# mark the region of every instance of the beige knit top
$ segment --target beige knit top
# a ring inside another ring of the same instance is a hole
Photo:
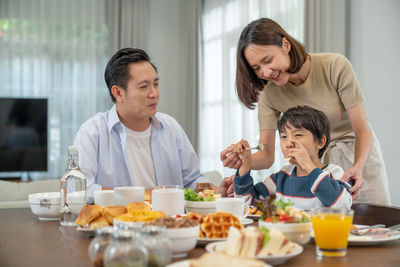
[[[277,121],[281,113],[292,107],[300,105],[307,105],[322,111],[326,114],[330,122],[331,128],[331,140],[335,140],[352,131],[352,127],[349,119],[346,110],[363,102],[363,98],[360,87],[351,64],[348,59],[339,54],[321,53],[316,54],[310,54],[311,60],[311,67],[309,75],[306,81],[301,86],[295,86],[289,83],[281,87],[269,82],[261,93],[258,103],[258,117],[260,126],[260,130],[275,130],[277,127]]]

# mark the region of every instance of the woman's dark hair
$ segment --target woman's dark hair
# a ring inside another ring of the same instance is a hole
[[[157,69],[154,64],[150,62],[150,59],[146,52],[140,49],[130,48],[123,48],[117,52],[112,56],[105,69],[104,77],[111,97],[113,102],[117,101],[116,100],[111,91],[112,86],[117,85],[126,90],[128,82],[130,78],[129,69],[129,64],[131,63],[144,62],[142,61],[148,62],[152,65],[157,73]]]
[[[284,112],[278,121],[277,125],[279,133],[285,132],[285,127],[289,124],[296,128],[304,128],[310,131],[316,141],[320,142],[323,136],[327,137],[326,138],[326,142],[323,148],[320,149],[318,153],[319,158],[321,158],[327,147],[330,141],[330,126],[329,121],[327,117],[323,112],[308,106],[296,106],[298,107],[291,108]]]
[[[237,92],[240,99],[243,104],[250,109],[254,109],[255,104],[258,100],[259,93],[268,82],[258,78],[254,71],[249,65],[244,55],[245,48],[252,44],[261,45],[274,45],[282,47],[282,40],[284,36],[289,41],[291,48],[289,52],[290,62],[289,73],[295,73],[300,70],[307,58],[307,54],[303,45],[301,44],[293,38],[274,21],[267,18],[262,18],[252,22],[245,27],[242,32],[239,40],[237,52],[236,82]]]

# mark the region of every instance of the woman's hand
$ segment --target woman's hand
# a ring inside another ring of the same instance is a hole
[[[242,163],[241,164],[238,171],[239,176],[241,176],[247,173],[250,169],[252,160],[251,151],[245,149],[250,147],[248,142],[247,141],[242,139],[241,141],[233,145],[233,152],[237,153]]]
[[[237,153],[233,152],[234,148],[234,145],[231,145],[228,147],[220,153],[220,159],[223,163],[223,166],[226,167],[234,169],[238,169],[241,166],[242,162],[239,157]]]
[[[342,177],[341,180],[345,182],[348,182],[350,179],[355,181],[355,183],[350,189],[351,195],[352,193],[352,198],[353,200],[357,199],[361,192],[363,184],[364,184],[364,180],[362,176],[362,169],[361,169],[354,166],[349,169],[346,172]]]

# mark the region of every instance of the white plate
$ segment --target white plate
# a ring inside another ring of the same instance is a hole
[[[95,234],[96,230],[94,229],[87,228],[83,228],[80,226],[78,226],[77,229],[77,231],[85,235],[90,236],[95,236]]]
[[[372,236],[359,236],[351,234],[349,234],[348,242],[348,246],[369,246],[376,245],[400,239],[400,231],[394,231],[395,233],[388,237],[382,238],[375,238]],[[363,227],[368,225],[353,225],[356,227]],[[311,235],[311,237],[314,238],[314,233],[312,230]]]
[[[295,243],[292,243],[296,246],[293,252],[289,254],[283,255],[270,256],[262,257],[254,257],[257,259],[262,260],[270,264],[280,264],[302,253],[303,251],[303,247]],[[220,252],[224,250],[226,241],[219,241],[221,242],[216,242],[210,243],[205,247],[206,251],[212,253],[216,252]]]
[[[192,260],[184,260],[182,261],[181,261],[173,263],[167,265],[166,267],[189,267],[190,265],[190,261]],[[270,267],[270,265],[266,264],[265,263],[264,267]]]
[[[226,241],[226,238],[197,238],[197,245],[200,246],[204,246],[210,243],[220,241]]]
[[[247,218],[249,218],[254,219],[258,221],[260,219],[261,215],[248,215]]]
[[[242,222],[241,220],[242,225],[248,225],[253,223],[254,221],[252,219],[248,218],[244,218]]]

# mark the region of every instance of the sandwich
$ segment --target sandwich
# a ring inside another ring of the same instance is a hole
[[[283,255],[288,254],[295,249],[295,244],[289,241],[284,234],[274,229],[268,229],[262,226],[259,230],[257,227],[249,227],[243,230],[239,230],[231,226],[225,247],[225,251],[228,255],[232,256],[255,257],[255,256],[262,257],[273,255]]]
[[[204,253],[200,258],[190,261],[190,267],[210,267],[219,266],[240,267],[244,266],[249,267],[264,267],[265,263],[262,261],[254,259],[228,255],[221,253]]]

